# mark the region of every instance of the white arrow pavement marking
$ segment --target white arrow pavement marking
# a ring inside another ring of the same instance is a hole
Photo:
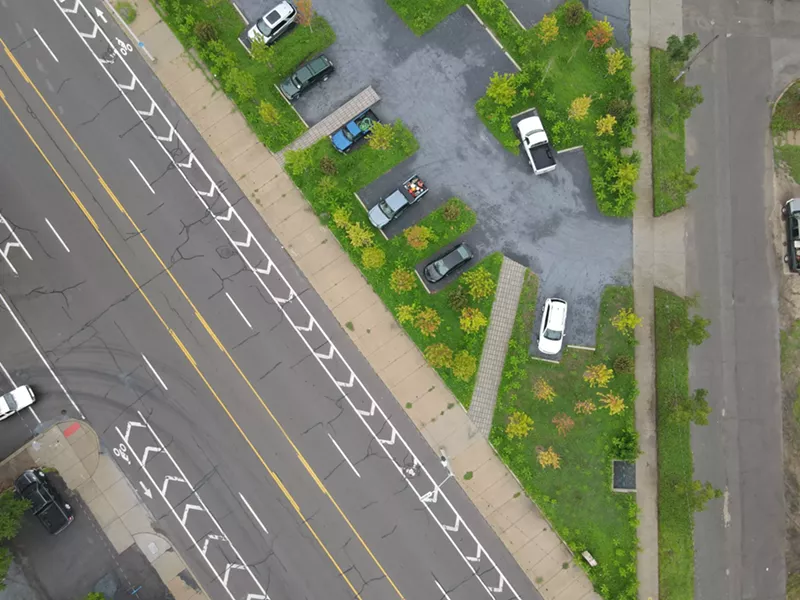
[[[95,10],[97,17],[101,19],[105,25],[106,23],[107,25],[107,20],[104,14],[100,9],[99,7],[96,7]]]
[[[145,485],[143,481],[139,481],[139,483],[143,490],[143,492],[148,498],[152,499],[152,493],[150,489]]]

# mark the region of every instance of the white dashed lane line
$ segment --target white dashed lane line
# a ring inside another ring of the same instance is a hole
[[[50,219],[44,218],[47,224],[55,236],[67,252],[70,253],[70,249],[69,248],[55,228],[49,220]]]
[[[39,39],[55,61],[55,62],[59,63],[59,60],[41,35],[35,27],[33,30]]]

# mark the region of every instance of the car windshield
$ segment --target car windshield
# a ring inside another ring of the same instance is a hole
[[[378,205],[381,211],[387,218],[392,219],[395,213],[389,205],[385,201],[381,201]]]
[[[272,30],[267,23],[266,24],[262,18],[257,23],[257,27],[260,32],[265,36],[269,36],[272,34]]]
[[[11,394],[8,394],[3,397],[5,403],[8,407],[9,411],[13,411],[12,412],[17,410],[17,405],[15,400]]]
[[[445,275],[449,270],[444,261],[440,259],[434,262],[433,265],[434,269],[441,275]]]
[[[553,341],[557,341],[561,339],[561,332],[547,328],[544,333],[544,337],[549,340]]]
[[[344,128],[346,129],[341,130],[344,136],[348,141],[353,142],[354,138],[353,136],[348,129]]]

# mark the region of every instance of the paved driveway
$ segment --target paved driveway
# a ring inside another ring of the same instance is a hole
[[[534,176],[525,158],[506,152],[478,119],[473,105],[482,95],[492,72],[514,72],[515,67],[466,8],[460,9],[422,38],[416,38],[383,0],[315,0],[315,9],[328,19],[337,34],[337,42],[326,52],[337,66],[335,75],[302,98],[295,106],[310,124],[318,121],[370,83],[382,98],[374,110],[385,121],[400,119],[413,130],[422,147],[415,156],[358,193],[369,207],[414,171],[428,182],[432,192],[403,218],[412,222],[455,194],[477,211],[479,221],[473,238],[481,255],[498,250],[527,266],[542,277],[542,294],[559,296],[571,302],[569,343],[593,346],[600,295],[605,284],[630,282],[632,263],[632,222],[604,217],[597,211],[583,154],[579,151],[561,155],[557,171],[540,177]],[[264,11],[271,3],[263,0],[237,0],[250,19]]]

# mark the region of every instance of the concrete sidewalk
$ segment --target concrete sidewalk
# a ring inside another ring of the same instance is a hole
[[[150,67],[200,133],[342,325],[351,321],[352,325],[345,330],[400,403],[434,449],[445,447],[458,481],[546,600],[571,600],[598,598],[585,572],[486,441],[475,428],[466,413],[369,286],[283,170],[277,159],[259,142],[233,104],[206,79],[149,2],[137,0],[138,17],[131,27],[157,60]],[[462,477],[469,471],[474,475],[468,482]]]
[[[94,430],[84,422],[70,420],[56,425],[39,435],[0,464],[0,481],[8,482],[24,470],[35,466],[55,469],[70,489],[79,495],[102,530],[117,556],[135,543],[167,587],[175,600],[209,600],[198,584],[193,587],[185,583],[196,581],[179,555],[164,536],[155,532],[152,525],[154,518],[111,457],[100,449],[98,437]]]

